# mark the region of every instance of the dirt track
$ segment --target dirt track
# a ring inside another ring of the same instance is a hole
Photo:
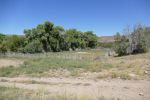
[[[0,59],[0,68],[3,67],[13,66],[16,67],[24,63],[22,62],[24,61],[19,60],[15,60],[7,59]]]
[[[1,77],[0,80],[0,86],[11,86],[25,89],[36,90],[40,89],[48,91],[51,93],[69,93],[79,95],[90,95],[93,97],[97,97],[101,95],[108,98],[115,98],[123,100],[150,100],[150,81],[142,80],[122,80],[118,79],[108,80],[92,80],[88,79],[72,78],[35,78],[23,77],[11,78]]]

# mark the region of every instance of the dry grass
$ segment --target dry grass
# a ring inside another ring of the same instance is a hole
[[[120,57],[111,57],[105,56],[107,50],[102,50],[104,49],[98,50],[88,50],[77,52],[68,52],[54,53],[50,53],[46,54],[49,56],[36,55],[32,56],[17,56],[1,58],[3,60],[5,60],[8,65],[0,68],[0,77],[13,77],[20,76],[27,77],[25,76],[44,77],[60,77],[58,78],[65,77],[71,77],[74,81],[75,77],[79,78],[84,79],[94,79],[100,81],[102,81],[97,79],[115,79],[113,78],[124,79],[121,81],[133,81],[130,79],[140,79],[149,80],[150,78],[150,53],[141,54],[135,55],[131,55]],[[63,93],[52,93],[48,91],[43,89],[44,88],[37,90],[30,90],[20,89],[12,87],[4,87],[0,86],[0,100],[34,100],[106,100],[106,97],[101,96],[95,97],[94,97],[90,95],[79,94],[81,95],[74,94],[78,92],[76,92],[73,94],[65,92]],[[42,81],[38,81],[33,79],[29,80],[11,81],[2,78],[1,82],[4,83],[14,82],[22,84],[36,85],[40,85],[45,86],[50,85],[50,87],[57,86],[58,87],[58,83],[54,83]],[[93,84],[87,82],[83,83],[82,82],[78,82],[71,85],[73,87],[77,87],[81,86],[85,87],[89,87]],[[12,66],[10,60],[12,61],[16,61],[20,60],[25,62],[18,67]],[[59,84],[64,85],[69,84],[67,83],[59,83]],[[2,66],[2,63],[0,63],[0,66]],[[113,85],[116,85],[115,81]],[[110,89],[110,86],[106,88]]]
[[[17,67],[21,65],[22,63],[23,65],[23,61],[18,59],[6,59],[2,58],[4,59],[0,59],[0,68],[3,67],[12,66]]]
[[[27,57],[27,56],[19,58],[15,58],[16,59],[20,59],[24,60],[24,63],[19,67],[13,67],[11,66],[3,68],[0,68],[0,76],[11,77],[22,75],[27,76],[32,76],[39,77],[43,76],[52,77],[81,77],[85,76],[82,74],[90,72],[93,73],[99,73],[94,77],[101,78],[112,78],[131,79],[150,79],[150,53],[141,54],[135,55],[131,55],[120,57],[111,57],[105,56],[107,50],[105,49],[98,49],[96,50],[88,50],[77,52],[70,52],[50,53],[46,55],[48,56],[43,56],[41,55],[36,57],[36,56],[31,57],[33,56]],[[6,57],[5,60],[10,58],[10,57]],[[14,59],[14,57],[11,57],[11,59]],[[147,71],[147,73],[144,72]]]
[[[41,89],[37,90],[39,91],[34,91],[22,89],[20,89],[13,87],[4,87],[0,86],[0,100],[105,100],[107,99],[103,96],[100,96],[96,98],[94,98],[88,95],[79,95],[67,93],[66,92],[59,94],[60,93],[55,94],[53,93],[49,93],[48,91]]]

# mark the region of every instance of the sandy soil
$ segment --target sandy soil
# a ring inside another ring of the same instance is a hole
[[[4,77],[0,77],[0,86],[11,86],[25,89],[34,90],[42,89],[50,92],[51,93],[66,93],[80,95],[89,95],[93,97],[103,96],[109,98],[114,98],[118,100],[150,100],[150,81],[146,80],[123,80],[119,79],[103,80],[82,79],[78,78],[38,78],[22,77],[10,78]]]
[[[12,59],[14,60],[10,59],[0,59],[0,67],[5,67],[12,66],[16,67],[20,65],[21,64],[23,64],[23,61],[19,60],[16,60]]]

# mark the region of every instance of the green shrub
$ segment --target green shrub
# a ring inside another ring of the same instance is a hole
[[[112,48],[114,43],[112,42],[105,43],[101,42],[98,44],[98,46],[106,48]]]
[[[43,47],[39,40],[33,40],[32,42],[25,46],[24,50],[25,54],[26,52],[29,53],[41,53],[43,51]]]
[[[126,51],[127,47],[127,43],[125,42],[121,42],[116,44],[115,43],[114,50],[118,55],[119,56],[127,55],[127,49]]]

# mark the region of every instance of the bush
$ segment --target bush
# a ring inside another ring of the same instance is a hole
[[[114,50],[118,55],[119,56],[127,55],[127,50],[126,52],[127,46],[128,45],[124,42],[120,42],[122,43],[115,44],[114,49]]]
[[[132,33],[127,35],[121,36],[118,32],[115,36],[115,44],[114,48],[115,52],[119,55],[117,56],[121,56],[129,54],[144,53],[148,51],[149,41],[150,41],[147,37],[150,35],[148,30],[146,33],[145,31],[147,28],[142,27],[144,26],[138,25],[136,26],[135,26],[132,32],[130,32]]]
[[[5,54],[7,51],[7,46],[4,40],[0,45],[0,53],[1,53]]]
[[[24,50],[22,50],[26,53],[41,53],[43,51],[43,47],[39,40],[33,40],[32,42],[25,46]]]
[[[98,46],[106,48],[112,48],[114,43],[112,42],[105,43],[101,42],[98,44]]]
[[[119,56],[127,55],[128,53],[128,51],[127,50],[129,45],[128,44],[129,41],[128,40],[125,36],[120,36],[120,34],[117,38],[116,40],[115,38],[115,42],[113,48],[114,50],[118,55]],[[118,35],[118,34],[117,33],[117,35]]]

